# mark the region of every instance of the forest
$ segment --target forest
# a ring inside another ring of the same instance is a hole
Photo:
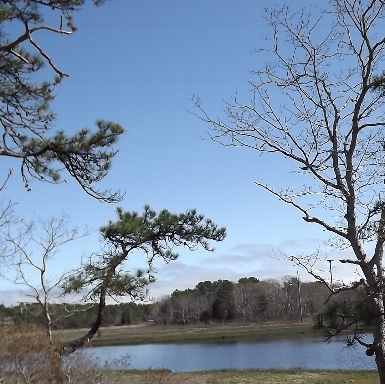
[[[118,326],[136,324],[147,322],[164,325],[173,324],[213,323],[287,321],[317,321],[320,313],[325,314],[337,303],[335,299],[328,300],[330,292],[326,286],[319,282],[302,282],[297,277],[287,276],[279,280],[275,279],[260,280],[254,277],[242,277],[236,283],[228,280],[206,281],[200,282],[192,289],[176,290],[169,295],[153,302],[144,303],[124,302],[106,306],[102,326]],[[98,307],[85,304],[52,304],[51,308],[53,324],[53,329],[71,329],[84,328],[92,326]],[[45,325],[44,313],[41,306],[35,303],[23,303],[9,308],[0,304],[0,319],[16,324],[31,323]],[[338,303],[344,306],[353,306],[362,301],[362,293],[360,289],[355,291],[346,292],[338,297]]]

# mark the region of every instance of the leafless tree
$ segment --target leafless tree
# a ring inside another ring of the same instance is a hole
[[[385,238],[384,166],[385,144],[384,130],[385,78],[384,62],[385,44],[384,30],[385,2],[381,0],[333,0],[323,9],[316,8],[293,12],[288,6],[266,11],[266,19],[273,34],[256,53],[265,64],[261,69],[253,71],[254,80],[250,82],[253,93],[252,102],[244,103],[235,98],[227,104],[226,113],[228,119],[212,118],[197,99],[198,116],[211,125],[210,139],[227,146],[245,147],[292,164],[295,170],[304,180],[290,188],[254,183],[301,213],[304,222],[315,224],[331,234],[331,245],[337,249],[351,249],[352,257],[338,261],[360,269],[361,277],[349,285],[332,287],[329,280],[315,271],[314,264],[319,257],[319,252],[307,257],[294,256],[292,260],[306,268],[308,272],[327,286],[332,297],[339,293],[361,287],[365,289],[366,301],[372,310],[373,343],[365,343],[358,336],[354,341],[364,345],[368,356],[374,354],[381,382],[385,384],[385,333],[383,249]]]
[[[56,277],[50,265],[61,248],[67,244],[87,235],[88,231],[81,232],[78,228],[69,228],[69,218],[64,213],[62,216],[54,217],[45,220],[40,218],[28,223],[23,221],[18,228],[18,232],[16,234],[12,225],[0,228],[0,235],[3,246],[3,264],[5,268],[2,274],[5,278],[22,287],[23,293],[28,301],[36,302],[40,305],[44,315],[48,338],[52,339],[52,327],[54,323],[60,320],[63,316],[53,319],[51,305],[61,299],[62,293],[61,286],[67,278],[73,274],[73,270],[61,271]],[[65,317],[73,315],[75,311],[75,306],[67,305]]]

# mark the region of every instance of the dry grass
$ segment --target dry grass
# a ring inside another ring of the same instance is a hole
[[[1,342],[0,359],[0,383],[9,384],[96,384],[111,383],[118,382],[108,372],[99,368],[97,361],[93,361],[80,353],[66,358],[61,358],[57,353],[58,346],[51,342],[48,338],[45,329],[34,325],[14,326],[0,327],[0,338]]]
[[[118,384],[218,384],[283,384],[281,383],[290,384],[378,384],[379,380],[376,372],[352,371],[328,371],[324,372],[320,371],[275,371],[219,371],[207,372],[185,373],[175,373],[165,370],[160,371],[138,372],[121,375],[118,379]]]
[[[148,324],[133,326],[109,327],[101,329],[100,336],[94,337],[91,345],[122,345],[152,343],[185,342],[196,342],[215,341],[258,340],[283,337],[296,337],[314,335],[318,335],[312,327],[312,323],[254,323],[250,324],[236,323],[231,324],[217,324],[207,325],[199,324],[180,326],[163,326]],[[85,334],[89,330],[72,330],[58,331],[57,334],[63,341],[69,341],[77,338]]]

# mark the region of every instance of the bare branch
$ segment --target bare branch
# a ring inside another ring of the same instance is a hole
[[[51,337],[53,321],[51,315],[51,307],[52,301],[62,296],[62,291],[61,287],[67,279],[74,275],[77,271],[64,271],[57,277],[51,276],[50,263],[60,248],[69,243],[88,235],[90,231],[79,232],[78,228],[68,228],[68,217],[64,214],[59,217],[52,217],[46,220],[37,217],[35,222],[27,223],[22,222],[18,232],[14,232],[14,226],[7,225],[5,228],[0,227],[0,234],[3,243],[7,244],[4,254],[4,266],[8,269],[1,275],[14,283],[27,288],[26,296],[31,298],[41,306],[46,320],[47,334]],[[35,256],[36,251],[40,254]]]
[[[328,7],[296,12],[286,5],[267,11],[266,20],[272,32],[265,45],[255,51],[260,57],[261,66],[252,72],[254,77],[250,82],[252,94],[251,102],[240,102],[237,97],[225,106],[225,118],[213,118],[205,111],[199,98],[195,102],[199,118],[211,126],[210,139],[223,145],[252,149],[260,155],[275,157],[270,169],[280,166],[276,159],[292,164],[292,170],[303,182],[275,177],[281,188],[258,181],[254,183],[300,212],[304,221],[317,224],[332,235],[329,244],[340,250],[351,248],[352,258],[341,258],[340,263],[354,265],[361,278],[347,285],[335,286],[314,269],[320,253],[287,257],[291,261],[303,268],[314,278],[329,289],[328,301],[346,293],[357,291],[364,297],[362,303],[345,308],[335,332],[360,324],[370,324],[373,330],[373,344],[362,342],[358,337],[353,340],[368,348],[367,355],[375,355],[381,383],[385,383],[385,270],[383,263],[385,236],[385,133],[385,72],[383,68],[385,57],[385,41],[383,30],[385,15],[385,2],[381,0],[333,0]],[[371,258],[366,255],[368,249],[373,250]]]

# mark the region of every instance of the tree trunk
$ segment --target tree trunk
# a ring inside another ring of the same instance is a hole
[[[379,315],[374,317],[373,334],[373,345],[372,345],[375,355],[375,360],[377,368],[380,381],[380,384],[385,384],[385,326],[384,299],[384,293],[379,293],[372,298],[372,308],[374,309],[374,313]],[[380,267],[382,267],[382,263],[380,263]],[[381,254],[382,257],[382,251]]]
[[[381,323],[380,322],[374,326],[373,334],[374,338],[374,342],[375,360],[381,384],[385,384],[385,323],[383,318]]]
[[[47,337],[50,339],[48,340],[52,340],[52,320],[49,311],[49,306],[47,301],[45,301],[44,306],[44,314],[46,321]]]
[[[87,334],[69,343],[68,345],[64,346],[57,351],[60,357],[68,356],[73,353],[77,350],[86,346],[98,331],[103,322],[105,306],[106,306],[106,301],[105,301],[107,289],[107,285],[105,282],[101,288],[97,317],[93,325]]]
[[[372,268],[372,275],[377,275],[375,280],[373,282],[368,275],[367,278],[367,282],[374,287],[380,292],[373,296],[373,306],[375,310],[374,314],[378,315],[373,329],[373,334],[375,357],[378,372],[381,384],[385,384],[385,323],[384,300],[383,285],[384,287],[384,274],[383,263],[384,249],[385,227],[385,209],[384,205],[381,209],[381,217],[379,221],[378,232],[378,237],[373,260],[374,262],[375,270]]]

